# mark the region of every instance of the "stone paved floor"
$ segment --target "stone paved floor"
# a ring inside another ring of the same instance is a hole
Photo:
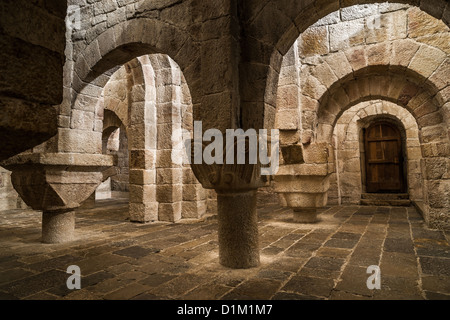
[[[320,214],[321,222],[312,226],[292,223],[290,211],[275,206],[258,209],[260,223],[261,267],[245,270],[231,270],[218,265],[217,221],[213,216],[200,221],[185,221],[175,224],[159,223],[142,225],[129,223],[125,220],[126,202],[103,202],[102,207],[77,211],[77,241],[63,245],[45,245],[40,243],[40,213],[28,210],[1,212],[0,217],[0,299],[272,299],[450,299],[450,249],[447,235],[442,232],[428,230],[414,208],[373,207],[346,206],[329,208]],[[82,275],[81,290],[69,291],[65,284],[69,276],[66,271],[69,265],[79,265]],[[368,290],[366,283],[368,278],[367,267],[378,264],[381,270],[381,290]]]

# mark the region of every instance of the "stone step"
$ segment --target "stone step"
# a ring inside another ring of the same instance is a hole
[[[408,200],[409,198],[409,194],[390,194],[372,193],[363,193],[361,197],[362,199],[373,200]]]
[[[409,199],[391,200],[387,199],[383,200],[367,199],[361,199],[361,200],[360,204],[364,206],[394,206],[407,207],[411,206],[411,202]]]

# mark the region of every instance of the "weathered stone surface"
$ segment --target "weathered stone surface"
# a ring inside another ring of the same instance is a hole
[[[368,64],[371,65],[388,65],[390,62],[391,54],[391,50],[390,45],[385,44],[387,43],[384,43],[375,45],[371,46],[368,46],[367,51]]]
[[[281,110],[277,112],[276,127],[280,130],[295,130],[299,129],[300,125],[300,118],[298,110],[294,109],[289,109],[287,110]]]
[[[324,58],[324,59],[332,69],[338,78],[342,78],[342,77],[346,76],[352,72],[352,68],[347,58],[343,52],[339,51],[331,56],[328,56]]]
[[[450,72],[450,62],[447,58],[443,63],[433,74],[429,79],[440,89],[442,89],[450,84],[450,80],[448,76]]]
[[[172,130],[184,128],[191,130],[193,119],[204,121],[204,129],[253,128],[280,128],[284,130],[282,146],[295,145],[306,164],[281,169],[282,174],[303,182],[303,186],[293,183],[293,191],[284,200],[292,206],[311,208],[325,206],[330,182],[335,187],[333,196],[355,202],[364,187],[362,131],[371,120],[378,119],[395,122],[406,129],[405,149],[416,165],[406,176],[416,179],[407,186],[416,188],[423,180],[418,165],[421,157],[448,157],[448,108],[442,107],[449,99],[445,63],[448,44],[448,28],[440,29],[443,24],[430,16],[448,20],[448,7],[440,0],[422,1],[420,10],[400,4],[367,4],[358,6],[351,0],[282,1],[248,2],[238,5],[229,1],[212,0],[205,4],[173,0],[163,1],[111,1],[102,2],[94,1],[81,2],[81,24],[67,40],[63,103],[58,109],[59,136],[33,151],[43,153],[47,151],[76,154],[96,154],[116,152],[121,156],[120,170],[110,184],[124,192],[128,188],[127,175],[131,171],[130,217],[134,221],[147,222],[155,220],[178,221],[183,215],[184,203],[188,204],[186,216],[213,203],[214,193],[204,196],[196,178],[184,167],[172,164]],[[266,177],[260,178],[260,165],[216,166],[195,165],[194,170],[202,185],[243,200],[242,212],[253,218],[253,204],[243,195],[269,183]],[[47,18],[47,26],[55,26],[67,12],[51,1],[45,4],[25,4],[26,9],[38,7],[36,17],[26,10],[21,15],[27,27],[39,31],[27,33],[14,14],[2,20],[2,33],[21,42],[34,44],[44,42],[43,49],[64,50],[64,46],[41,28],[41,15]],[[94,185],[95,180],[105,178],[104,174],[77,173],[78,182],[71,173],[55,175],[44,182],[53,185],[47,197],[61,206],[69,206],[62,198],[84,198],[88,191],[74,183]],[[37,95],[45,105],[54,105],[43,89],[41,97],[32,87],[38,82],[45,83],[50,91],[56,91],[61,85],[51,85],[62,77],[45,80],[54,73],[55,64],[47,63],[48,70],[29,68],[33,77],[22,83],[26,95],[15,95],[22,100]],[[447,184],[432,184],[425,191],[425,215],[430,225],[440,225],[447,220],[445,203],[432,190],[434,185],[441,193],[447,194]],[[114,139],[104,125],[119,127],[105,110],[116,113],[128,134],[130,155],[129,166],[125,164],[128,150],[120,153],[121,139]],[[359,107],[346,117],[350,122],[338,124],[334,141],[333,131],[343,112],[362,102],[375,99],[385,99],[400,105],[399,109],[383,104]],[[249,267],[257,260],[254,248],[244,249],[256,235],[246,235],[243,227],[237,237],[243,237],[244,248],[239,247]],[[7,72],[2,74],[12,88],[21,82],[8,68],[29,57],[26,52],[8,59],[13,63],[4,63]],[[229,230],[233,224],[222,225],[236,209],[231,201],[219,208],[226,220],[219,219],[220,228]],[[432,178],[447,179],[441,164],[427,170]],[[126,285],[121,292],[125,296],[139,292],[142,286]],[[180,294],[172,282],[166,288],[166,295]],[[35,131],[33,120],[26,117],[22,127]],[[229,252],[232,242],[228,240],[220,245],[222,254]],[[351,245],[349,239],[334,239],[337,245]],[[300,156],[283,154],[285,163]],[[263,282],[260,287],[272,290],[275,284]],[[247,220],[251,230],[256,230],[254,218]],[[265,250],[274,255],[281,246]],[[184,288],[192,289],[192,281],[187,281]],[[7,1],[2,7],[11,8],[13,2]],[[359,228],[367,221],[354,221]],[[365,217],[371,212],[360,212],[360,216]],[[55,161],[61,167],[69,163]],[[321,19],[313,28],[307,27]],[[249,293],[247,289],[235,295]],[[10,47],[5,45],[7,57]],[[426,103],[433,96],[433,104]],[[2,120],[9,123],[9,115]],[[299,249],[295,254],[304,255]]]
[[[340,50],[350,47],[359,45],[364,44],[364,31],[365,23],[363,18],[359,20],[354,20],[350,22],[344,22],[333,25],[330,26],[330,35],[329,33],[330,41],[330,51],[334,52]]]
[[[393,42],[393,46],[392,49],[393,55],[391,59],[391,64],[394,65],[408,66],[416,53],[419,49],[420,45],[413,41],[409,40],[402,41],[398,40]]]
[[[282,154],[284,162],[284,163],[288,165],[293,164],[300,164],[304,163],[303,154],[303,150],[301,146],[302,145],[292,145],[288,146],[283,146],[281,149]]]
[[[405,11],[402,10],[394,12],[380,15],[381,14],[376,14],[368,18],[367,17],[365,33],[366,31],[366,44],[376,43],[388,40],[393,40],[406,38],[407,34],[407,15]]]
[[[18,2],[6,1],[1,4],[1,38],[0,43],[1,49],[1,59],[0,104],[0,133],[3,138],[1,146],[0,161],[39,144],[55,135],[56,117],[55,111],[51,105],[56,105],[62,102],[63,94],[63,73],[65,34],[64,21],[67,5],[56,1],[49,1],[45,4],[41,3]],[[22,10],[15,10],[17,5],[21,6]]]
[[[0,154],[0,160],[4,160],[8,158],[33,147],[49,139],[57,133],[57,120],[55,108],[51,106],[23,101],[18,99],[4,98],[0,98],[0,105],[1,114],[0,119],[0,134],[3,138]]]
[[[418,42],[424,43],[439,49],[446,53],[447,55],[450,54],[450,43],[449,45],[450,37],[450,32],[445,32],[447,33],[443,33],[430,35],[423,36],[417,39]]]
[[[378,5],[368,4],[364,4],[366,5],[356,5],[349,7],[342,8],[341,11],[342,20],[347,21],[362,18],[376,14],[378,11]]]
[[[446,57],[445,53],[439,50],[424,46],[421,46],[409,65],[409,69],[410,68],[423,76],[427,78],[439,67]]]
[[[70,210],[67,212],[43,212],[42,219],[42,242],[50,244],[61,243],[72,241],[74,237],[75,223],[75,212]]]
[[[130,221],[135,222],[151,222],[158,221],[158,202],[147,202],[143,203],[129,203],[129,211]]]
[[[367,66],[368,65],[367,56],[367,52],[366,54],[365,48],[359,47],[356,49],[351,49],[345,52],[346,56],[352,67],[354,71],[356,71]]]
[[[259,255],[259,247],[258,230],[256,221],[257,217],[255,208],[256,206],[256,194],[253,190],[246,193],[226,195],[228,194],[218,194],[218,212],[221,222],[219,225],[219,243],[220,247],[219,254],[219,258],[222,265],[234,268],[246,268],[258,266],[260,262]],[[239,211],[235,210],[240,207]]]
[[[329,42],[327,28],[325,27],[312,27],[303,33],[299,39],[299,51],[302,57],[307,57],[313,55],[326,55],[329,51]]]
[[[75,218],[73,209],[77,207],[89,197],[103,180],[102,171],[115,163],[112,156],[95,155],[86,157],[81,154],[32,154],[20,155],[10,159],[3,164],[14,172],[10,178],[15,188],[27,204],[35,210],[43,210],[42,229],[42,240],[46,243],[53,243],[66,242],[72,240],[75,223]],[[71,168],[70,172],[64,169]]]
[[[323,63],[318,66],[312,69],[311,72],[312,75],[321,81],[322,84],[329,88],[338,80],[334,72],[331,68],[327,63]]]
[[[449,28],[440,20],[436,19],[418,8],[411,8],[408,12],[408,29],[409,37],[414,38],[442,32],[448,32]]]

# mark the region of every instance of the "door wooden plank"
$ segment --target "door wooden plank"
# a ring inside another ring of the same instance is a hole
[[[390,124],[384,123],[376,123],[367,129],[365,134],[366,160],[366,182],[367,192],[373,193],[378,192],[401,192],[403,188],[403,173],[402,142],[399,130]]]

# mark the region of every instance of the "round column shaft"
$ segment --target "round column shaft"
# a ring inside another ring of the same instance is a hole
[[[75,211],[72,209],[68,210],[56,211],[44,211],[42,217],[42,242],[49,244],[63,243],[68,242],[73,240],[75,227]]]
[[[254,267],[258,266],[260,262],[259,253],[259,245],[257,219],[256,204],[256,190],[246,191],[248,192],[236,193],[218,193],[218,216],[219,228],[218,232],[219,240],[219,255],[220,263],[224,266],[236,269],[241,269]]]

